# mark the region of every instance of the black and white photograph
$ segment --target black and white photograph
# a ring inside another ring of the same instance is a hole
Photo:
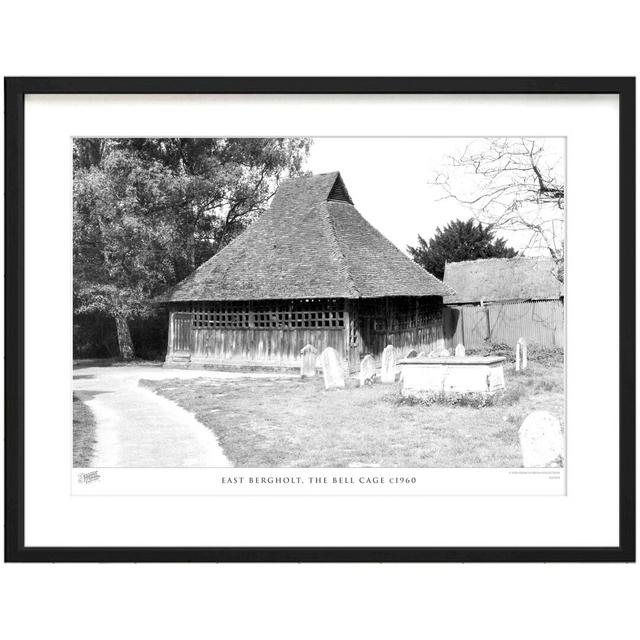
[[[331,79],[53,79],[13,80],[7,122],[16,132],[5,148],[18,159],[9,169],[7,252],[8,420],[9,546],[15,559],[271,562],[626,561],[633,556],[633,357],[634,252],[633,201],[633,82],[623,79]]]
[[[565,468],[565,313],[565,233],[570,206],[565,198],[566,138],[521,135],[501,137],[157,137],[75,137],[72,142],[73,183],[73,425],[73,466],[77,471],[106,468],[473,468]],[[79,473],[85,483],[97,476]]]
[[[3,637],[98,640],[216,636],[222,640],[362,638],[510,640],[624,638],[637,626],[637,326],[637,21],[625,2],[580,6],[543,0],[534,6],[505,2],[405,3],[183,2],[44,3],[25,0],[3,6],[4,144],[4,545],[0,579]]]

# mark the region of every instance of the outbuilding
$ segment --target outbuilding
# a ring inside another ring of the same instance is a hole
[[[487,342],[502,343],[515,346],[517,340],[522,337],[528,341],[544,347],[562,347],[564,343],[564,285],[558,276],[558,265],[549,257],[528,257],[520,256],[515,258],[496,258],[447,263],[445,267],[444,283],[456,292],[445,297],[445,323],[448,335],[453,335],[452,344],[460,342],[467,348],[479,347]]]

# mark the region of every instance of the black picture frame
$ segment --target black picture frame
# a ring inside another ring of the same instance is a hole
[[[5,491],[5,562],[635,562],[635,141],[635,78],[624,77],[224,77],[5,77]],[[26,94],[228,94],[615,94],[619,97],[620,279],[620,348],[619,499],[619,545],[614,547],[236,547],[26,547],[24,537],[24,339],[24,102]]]

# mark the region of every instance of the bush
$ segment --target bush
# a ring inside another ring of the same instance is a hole
[[[507,361],[515,361],[515,354],[514,349],[505,343],[498,343],[489,341],[485,341],[482,347],[470,348],[466,350],[466,355],[487,356],[498,356],[507,358]]]
[[[564,363],[564,349],[561,347],[543,347],[534,343],[528,346],[528,360],[530,361],[539,363],[544,365],[548,365],[557,363],[561,364]]]
[[[528,344],[527,353],[528,361],[535,362],[545,365],[560,364],[564,363],[564,349],[561,347],[546,347],[533,343]],[[508,362],[515,362],[515,345],[511,346],[505,343],[486,341],[483,346],[475,348],[470,348],[466,350],[466,355],[489,356],[498,356],[505,357]]]
[[[492,395],[483,393],[474,392],[462,393],[424,392],[417,396],[404,396],[397,392],[384,395],[383,400],[399,406],[429,406],[438,405],[479,409],[487,407],[512,405],[518,402],[523,393],[521,388],[513,388],[505,391],[500,391]]]

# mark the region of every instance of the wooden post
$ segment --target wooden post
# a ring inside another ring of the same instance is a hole
[[[345,299],[344,304],[343,342],[344,346],[344,355],[345,359],[349,362],[350,358],[350,323],[351,319],[350,308],[349,302]]]
[[[169,316],[168,339],[166,359],[167,362],[171,360],[173,355],[174,329],[174,311],[170,311]]]
[[[362,339],[359,327],[359,312],[357,300],[345,300],[345,320],[344,327],[346,351],[346,359],[348,371],[357,371],[360,366],[360,358],[362,351]]]
[[[390,321],[389,304],[389,300],[388,295],[385,299],[385,346],[391,342],[391,333],[390,329],[391,325]]]

